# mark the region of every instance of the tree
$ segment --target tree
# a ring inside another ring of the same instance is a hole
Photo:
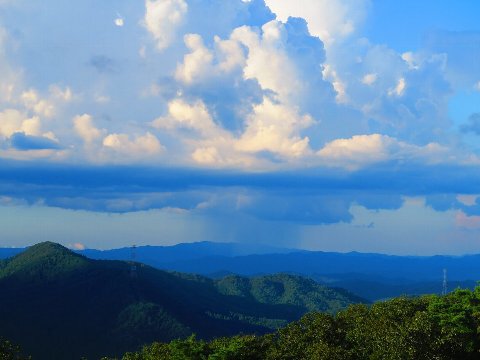
[[[19,346],[12,344],[10,341],[6,340],[0,338],[0,360],[25,360],[32,359],[29,357],[25,357],[21,354],[21,350]]]

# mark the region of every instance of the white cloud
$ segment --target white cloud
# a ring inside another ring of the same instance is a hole
[[[172,133],[175,137],[182,140],[182,145],[190,149],[191,157],[196,163],[213,166],[233,166],[235,165],[250,166],[253,162],[244,156],[235,152],[234,147],[235,140],[232,134],[215,123],[211,115],[205,105],[202,101],[197,101],[193,103],[188,103],[182,99],[174,99],[168,103],[168,114],[153,121],[152,126],[158,129],[166,130]],[[187,130],[187,132],[182,132],[182,130]]]
[[[362,83],[369,86],[374,84],[377,80],[378,75],[374,73],[370,73],[365,75],[364,75],[362,79]]]
[[[29,89],[31,90],[26,91],[21,94],[21,99],[24,105],[27,109],[31,110],[36,113],[47,118],[52,118],[55,114],[55,106],[50,102],[46,100],[40,98],[38,94],[34,89]]]
[[[254,29],[245,26],[235,29],[230,37],[248,48],[248,55],[244,72],[245,79],[256,79],[263,89],[273,90],[283,102],[300,90],[302,85],[298,77],[294,64],[287,53],[285,44],[287,35],[283,24],[277,21],[272,21],[262,26],[262,34],[258,34]]]
[[[161,152],[164,148],[153,134],[148,132],[144,135],[136,136],[132,138],[127,134],[110,134],[103,139],[103,146],[130,157],[152,156]]]
[[[216,36],[214,39],[214,49],[207,49],[201,36],[197,34],[186,34],[184,37],[185,44],[190,51],[183,57],[183,62],[178,64],[175,73],[175,79],[184,84],[189,85],[205,81],[214,82],[216,78],[230,73],[236,69],[244,68],[246,62],[244,51],[238,41],[229,39],[223,40]]]
[[[175,76],[176,80],[189,84],[200,78],[212,76],[213,67],[212,63],[213,57],[212,53],[206,48],[200,35],[196,34],[187,34],[184,38],[186,46],[192,51],[184,56],[184,61],[177,66]]]
[[[461,203],[466,206],[471,206],[476,205],[478,197],[480,196],[476,195],[463,195],[459,194],[461,195],[457,195],[456,199]]]
[[[366,0],[298,0],[294,1],[276,0],[266,0],[266,4],[268,5],[281,21],[286,22],[289,16],[303,18],[308,22],[308,26],[311,34],[319,37],[328,45],[353,33],[364,20],[370,1]]]
[[[247,152],[254,152],[268,151],[289,158],[299,157],[309,153],[309,138],[300,136],[300,131],[310,126],[314,123],[313,119],[307,115],[301,115],[296,111],[286,106],[274,103],[270,99],[265,98],[263,103],[254,107],[253,113],[248,117],[246,129],[244,133],[236,144],[236,149]]]
[[[175,99],[169,103],[167,116],[156,119],[152,124],[156,129],[166,129],[172,131],[179,129],[188,129],[195,130],[197,136],[190,134],[190,140],[187,134],[183,134],[183,138],[187,144],[193,144],[194,148],[192,156],[195,161],[202,163],[230,164],[234,162],[251,165],[252,161],[246,161],[245,153],[256,153],[264,151],[268,151],[286,158],[295,158],[309,153],[309,138],[299,136],[300,131],[310,126],[315,122],[309,115],[301,115],[296,111],[286,106],[272,102],[272,100],[265,98],[263,102],[255,107],[247,120],[246,128],[239,138],[235,138],[232,134],[215,123],[204,104],[200,101],[190,104],[181,99]]]
[[[77,135],[81,137],[85,143],[90,144],[97,140],[101,137],[105,130],[101,130],[95,127],[92,117],[89,114],[77,115],[73,120],[74,126],[75,132],[76,130]]]
[[[399,96],[399,97],[403,95],[405,91],[407,85],[405,80],[404,78],[400,78],[396,86],[388,91],[388,95],[391,96]]]
[[[392,160],[413,160],[417,159],[429,162],[439,162],[445,159],[446,149],[435,143],[431,143],[424,146],[419,146],[403,142],[389,136],[380,134],[372,134],[368,135],[356,135],[350,138],[332,140],[316,153],[325,165],[337,167],[343,167],[350,170],[354,170],[372,164]]]
[[[162,129],[173,130],[178,128],[191,129],[196,130],[201,135],[206,138],[218,136],[220,134],[226,137],[227,133],[221,129],[215,124],[204,103],[200,101],[190,104],[181,99],[175,99],[168,103],[168,115],[157,119],[152,122],[152,126],[158,129]]]
[[[357,35],[370,1],[366,0],[267,0],[268,4],[277,15],[276,21],[262,2],[163,0],[146,0],[136,5],[137,15],[143,13],[144,36],[126,26],[121,32],[131,40],[131,46],[120,46],[123,36],[114,36],[100,54],[94,53],[95,47],[79,49],[115,62],[117,72],[100,76],[89,69],[78,70],[78,74],[59,83],[50,82],[61,69],[44,69],[44,79],[38,72],[44,62],[29,67],[21,40],[4,30],[0,31],[0,109],[16,109],[23,118],[2,128],[25,129],[54,138],[57,132],[67,148],[78,147],[78,159],[94,160],[93,151],[100,151],[106,162],[123,148],[139,148],[137,142],[153,124],[150,130],[161,144],[168,144],[168,158],[189,165],[192,161],[210,166],[221,164],[242,166],[267,162],[287,167],[293,163],[303,165],[324,143],[332,143],[340,138],[352,139],[355,134],[382,134],[403,144],[454,143],[448,139],[448,97],[452,94],[442,76],[447,57],[421,50],[401,54],[385,45],[377,45]],[[112,22],[118,26],[125,25],[122,15],[110,12],[109,31],[118,35]],[[62,121],[83,113],[98,114],[98,128],[89,114],[76,117],[73,126]],[[8,57],[12,49],[18,52],[15,64]],[[391,149],[384,138],[379,149]],[[469,88],[480,79],[474,75],[470,80]],[[149,47],[145,39],[148,35],[153,39]],[[22,79],[22,65],[28,76]],[[367,153],[367,162],[375,158]],[[53,60],[45,52],[45,60]]]
[[[158,50],[163,50],[170,46],[175,39],[177,30],[183,22],[188,9],[187,3],[183,0],[146,0],[145,4],[146,10],[144,21],[144,23],[147,29],[153,36]]]
[[[195,150],[192,154],[192,158],[198,163],[208,165],[214,165],[219,164],[223,162],[223,160],[217,148],[213,146],[208,146],[210,147],[203,147],[195,149]]]
[[[455,216],[455,224],[457,227],[469,229],[480,229],[480,216],[470,216],[466,215],[463,211],[458,211]]]
[[[402,54],[401,55],[402,59],[407,63],[410,69],[418,69],[420,65],[419,64],[420,62],[418,58],[417,59],[417,54],[416,54],[412,52],[406,52]]]
[[[0,113],[0,135],[5,137],[9,137],[17,132],[23,132],[27,135],[32,135],[36,136],[41,135],[41,123],[39,118],[35,116],[29,118],[23,113],[15,109],[7,109]]]
[[[339,77],[337,73],[330,64],[325,64],[322,74],[325,80],[330,81],[336,93],[336,102],[340,104],[348,102],[348,97],[346,91],[346,87],[344,83]]]

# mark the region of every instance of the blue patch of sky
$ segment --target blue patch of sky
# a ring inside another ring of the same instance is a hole
[[[480,14],[480,2],[475,0],[440,1],[436,0],[408,0],[404,1],[392,0],[374,0],[364,30],[366,37],[373,43],[386,44],[390,47],[400,52],[420,50],[429,32],[441,30],[454,31],[480,31],[480,24],[478,20],[478,14]]]

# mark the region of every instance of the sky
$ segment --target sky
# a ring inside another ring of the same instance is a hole
[[[25,246],[48,240],[79,248],[114,248],[133,245],[166,245],[198,241],[240,242],[325,251],[352,251],[412,255],[480,253],[480,30],[478,1],[310,0],[87,0],[0,0],[0,247]]]

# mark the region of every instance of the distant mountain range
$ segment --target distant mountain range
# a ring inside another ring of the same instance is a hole
[[[21,345],[25,352],[35,359],[78,359],[83,356],[93,359],[108,355],[117,355],[134,350],[144,344],[154,341],[165,341],[195,333],[200,337],[207,338],[244,333],[264,334],[299,318],[308,311],[323,311],[333,313],[351,304],[365,301],[347,292],[323,286],[312,280],[293,275],[279,274],[246,278],[234,275],[215,280],[207,277],[162,271],[143,264],[123,261],[93,260],[53,243],[42,243],[28,248],[21,253],[0,262],[0,337],[5,337]]]
[[[215,278],[231,274],[249,276],[282,272],[307,276],[323,284],[343,288],[372,301],[407,294],[412,295],[430,293],[438,293],[442,292],[443,269],[448,269],[448,287],[452,289],[459,287],[474,287],[477,279],[480,279],[480,255],[415,257],[416,256],[393,256],[377,254],[317,252],[261,246],[249,244],[200,242],[181,244],[167,247],[143,246],[135,249],[135,260],[159,269],[200,274]],[[78,252],[92,259],[130,260],[133,252],[129,248],[102,251],[89,249]],[[11,254],[22,249],[0,249],[0,257]]]

